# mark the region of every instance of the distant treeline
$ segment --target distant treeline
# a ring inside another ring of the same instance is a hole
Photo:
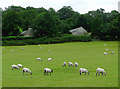
[[[37,38],[42,37],[57,37],[63,34],[72,34],[68,31],[70,30],[78,27],[82,27],[92,34],[91,37],[96,39],[105,40],[118,40],[120,35],[120,13],[114,10],[109,13],[107,12],[105,12],[105,10],[101,8],[94,11],[89,11],[89,12],[85,14],[81,14],[73,10],[72,7],[68,6],[65,6],[60,9],[61,10],[56,11],[52,8],[49,8],[47,11],[44,7],[40,8],[28,7],[24,8],[20,6],[9,6],[9,7],[2,11],[2,36],[16,36],[18,35],[25,30],[27,30],[29,26],[30,27],[34,29],[32,30],[35,30],[34,36]],[[80,9],[82,9],[81,7]]]

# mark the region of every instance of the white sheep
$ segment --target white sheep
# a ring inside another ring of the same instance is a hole
[[[97,68],[96,72],[96,76],[97,76],[97,72],[99,76],[101,72],[103,76],[104,73],[106,77],[106,73],[105,70],[101,68]]]
[[[23,68],[23,74],[27,72],[27,76],[28,74],[29,72],[31,76],[32,74],[32,72],[27,68]]]
[[[19,65],[12,65],[12,70],[15,69],[19,69],[19,70],[21,69],[17,66]]]
[[[103,45],[106,46],[106,44]]]
[[[74,64],[76,68],[78,65],[78,63],[76,62]]]
[[[39,48],[42,49],[42,47]]]
[[[18,67],[22,67],[23,69],[23,65],[22,64],[18,64]]]
[[[71,62],[69,62],[69,67],[72,66],[73,68],[73,63]]]
[[[14,52],[14,50],[11,50],[11,52]]]
[[[5,49],[4,46],[3,49]]]
[[[112,51],[111,54],[114,54],[114,51]]]
[[[21,50],[24,50],[24,48],[21,48]]]
[[[42,61],[42,59],[40,58],[36,58],[37,60]]]
[[[87,72],[88,74],[89,76],[89,74],[88,70],[84,68],[81,68],[79,69],[80,73],[81,76],[81,73],[85,73],[85,76]]]
[[[108,51],[108,49],[105,50]]]
[[[48,50],[49,53],[51,50]]]
[[[104,55],[107,55],[107,52],[104,52]]]
[[[66,62],[64,62],[62,66],[64,66],[62,67],[66,66]]]
[[[54,58],[48,58],[48,61],[50,61]]]
[[[50,73],[50,76],[52,72],[53,74],[53,70],[48,68],[44,68],[44,75]]]

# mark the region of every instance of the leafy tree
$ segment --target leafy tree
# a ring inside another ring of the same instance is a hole
[[[18,14],[18,13],[13,10],[9,10],[11,11],[6,11],[8,12],[4,13],[3,17],[2,30],[3,28],[2,34],[3,32],[3,36],[15,36],[19,34],[19,29],[17,27],[21,25],[21,20]]]
[[[48,12],[44,12],[42,13],[41,13],[37,16],[36,17],[33,21],[31,27],[32,25],[32,28],[36,30],[35,35],[36,37],[40,37],[45,36],[51,37],[56,35],[58,31],[57,30],[56,22],[56,18],[55,18]]]

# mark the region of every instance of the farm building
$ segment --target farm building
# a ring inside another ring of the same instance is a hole
[[[76,28],[69,31],[74,35],[79,35],[86,34],[88,32],[82,27],[78,27],[80,28]]]
[[[26,37],[33,37],[33,34],[34,32],[32,28],[27,28],[29,29],[24,31],[19,35]]]

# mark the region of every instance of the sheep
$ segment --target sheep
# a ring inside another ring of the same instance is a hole
[[[42,47],[39,48],[42,49]]]
[[[104,73],[106,77],[106,73],[105,70],[101,68],[97,68],[96,72],[96,76],[97,76],[97,72],[99,76],[101,72],[103,76]]]
[[[24,50],[24,48],[21,48],[21,50]]]
[[[12,70],[15,69],[19,69],[19,70],[21,69],[17,66],[19,65],[12,65]]]
[[[53,69],[45,68],[44,69],[44,76],[47,72],[47,74],[50,73],[50,76],[52,72],[53,74]]]
[[[5,49],[4,46],[3,49]]]
[[[112,51],[111,54],[114,54],[114,51]]]
[[[88,74],[89,76],[89,74],[88,70],[84,68],[81,68],[79,69],[80,73],[81,76],[81,73],[85,73],[85,76],[87,72]]]
[[[106,46],[106,44],[103,45]]]
[[[22,64],[18,64],[18,68],[19,67],[23,68],[23,65]]]
[[[48,61],[50,61],[54,58],[48,58]]]
[[[11,52],[14,52],[14,50],[11,50]]]
[[[27,68],[23,68],[23,76],[25,72],[26,73],[27,71],[27,76],[29,72],[31,76],[32,74],[32,72]]]
[[[66,66],[66,62],[64,62],[62,66],[64,66],[62,67]]]
[[[36,58],[37,60],[42,61],[42,59],[40,58]]]
[[[108,49],[105,50],[108,51]]]
[[[76,61],[74,65],[75,65],[76,68],[78,65],[78,63]]]
[[[51,50],[48,50],[49,53]]]
[[[107,52],[104,52],[104,55],[107,55]]]
[[[72,66],[73,68],[73,63],[71,62],[69,62],[69,67]]]

